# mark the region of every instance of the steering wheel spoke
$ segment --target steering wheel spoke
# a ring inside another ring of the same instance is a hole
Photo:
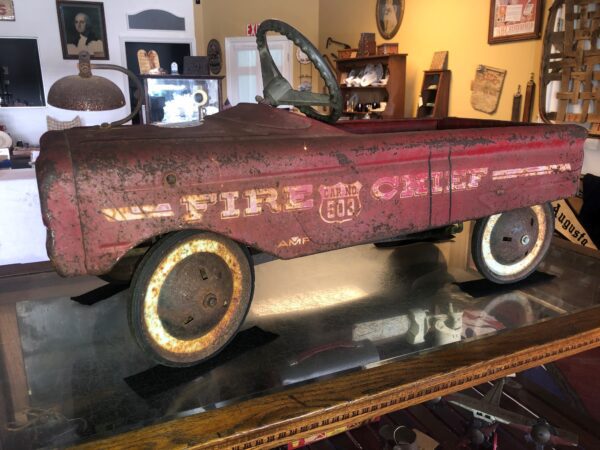
[[[295,90],[290,90],[283,95],[279,100],[280,104],[291,104],[297,106],[330,106],[330,96],[326,94],[321,94],[309,92],[303,92]]]
[[[263,94],[265,101],[273,106],[286,105],[298,106],[300,110],[308,116],[326,122],[335,122],[342,114],[342,95],[335,76],[319,52],[309,40],[293,27],[281,21],[270,19],[261,23],[257,31],[256,38],[261,65],[261,69],[264,89]],[[314,65],[325,82],[329,94],[321,94],[294,90],[289,83],[281,74],[274,62],[268,47],[266,35],[267,31],[273,31],[285,36],[289,39],[303,51]],[[329,108],[329,114],[322,114],[313,108],[313,106],[323,106]]]

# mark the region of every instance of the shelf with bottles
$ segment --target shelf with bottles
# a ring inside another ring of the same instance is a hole
[[[351,116],[355,118],[362,118],[381,117],[384,115],[387,105],[387,93],[381,90],[377,92],[371,92],[370,95],[360,95],[356,92],[347,92],[344,99],[345,103],[343,114]]]

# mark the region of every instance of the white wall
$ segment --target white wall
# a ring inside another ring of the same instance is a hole
[[[194,5],[194,0],[104,0],[104,8],[110,60],[95,61],[126,66],[123,40],[150,40],[167,42],[172,41],[186,41],[192,43],[192,54],[195,54]],[[45,96],[53,82],[64,76],[77,74],[77,60],[63,60],[55,0],[15,0],[16,22],[0,22],[0,37],[37,37]],[[32,144],[37,144],[41,135],[46,131],[46,114],[61,120],[69,120],[79,114],[85,126],[122,119],[131,111],[129,105],[120,109],[103,112],[77,112],[58,109],[50,106],[33,108],[0,108],[0,123],[6,126],[14,141],[21,140]],[[162,9],[185,18],[186,31],[128,30],[127,14],[134,14],[146,9]],[[128,85],[126,76],[116,72],[102,70],[95,73],[113,80],[123,91],[128,102]]]
[[[585,141],[584,149],[585,153],[583,163],[582,173],[588,173],[592,174],[596,176],[600,176],[600,139],[594,138],[590,138]]]

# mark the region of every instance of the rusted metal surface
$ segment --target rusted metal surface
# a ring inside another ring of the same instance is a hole
[[[181,354],[183,358],[202,353],[211,354],[225,344],[237,327],[233,327],[233,331],[227,332],[233,322],[241,322],[245,314],[239,314],[241,304],[247,302],[248,293],[243,290],[242,271],[238,259],[227,246],[208,237],[200,237],[185,241],[164,257],[152,275],[147,286],[144,298],[143,315],[147,332],[157,349],[174,355],[175,359]]]
[[[521,260],[525,257],[530,254],[538,238],[539,232],[543,233],[543,228],[538,230],[540,221],[545,222],[543,215],[531,208],[522,208],[498,215],[494,215],[490,220],[488,224],[491,246],[490,250],[493,258],[502,264],[509,265]],[[536,210],[541,210],[538,206]],[[492,227],[492,222],[495,222]],[[540,216],[538,220],[538,213]]]
[[[225,315],[231,305],[234,281],[239,291],[239,280],[236,280],[236,267],[229,268],[225,260],[216,254],[202,252],[187,256],[181,256],[179,262],[170,268],[167,276],[162,273],[157,275],[163,279],[159,282],[160,288],[157,303],[157,314],[161,319],[167,333],[181,340],[192,339],[213,329]],[[177,254],[187,253],[187,249],[179,248]]]
[[[542,250],[546,237],[547,219],[541,206],[537,205],[530,208],[522,208],[494,215],[488,220],[484,231],[482,243],[482,251],[489,267],[495,273],[502,276],[512,276],[521,272],[532,265]]]
[[[73,75],[62,78],[52,85],[48,95],[48,103],[59,108],[80,111],[100,111],[116,109],[125,105],[125,100],[121,91],[116,85],[106,78],[96,76],[84,78],[78,75]]]
[[[47,229],[47,238],[46,245],[49,256],[59,274],[65,276],[77,271],[82,274],[85,269],[85,256],[76,187],[74,183],[72,163],[68,149],[68,142],[63,135],[46,133],[42,137],[40,141],[40,147],[55,149],[44,154],[44,163],[36,168],[42,213],[42,219]]]
[[[581,167],[585,130],[577,126],[517,125],[501,122],[453,119],[434,121],[378,121],[332,126],[262,105],[240,105],[208,118],[202,126],[184,129],[168,129],[145,126],[106,130],[87,128],[47,133],[42,141],[42,151],[37,164],[44,219],[54,235],[49,253],[63,275],[98,274],[105,272],[132,247],[152,237],[175,230],[191,228],[209,230],[285,259],[375,241],[566,197],[574,194]]]
[[[300,32],[285,22],[273,19],[269,19],[261,22],[256,34],[257,47],[261,65],[264,99],[258,101],[274,106],[281,105],[293,105],[309,117],[330,123],[336,122],[342,114],[343,108],[343,100],[341,90],[334,72],[323,59],[319,50]],[[286,37],[298,47],[306,56],[318,72],[328,91],[328,95],[310,92],[305,92],[294,90],[287,80],[282,76],[273,59],[267,44],[267,32],[276,32]],[[324,114],[316,110],[313,106],[324,106],[328,108],[328,113]]]

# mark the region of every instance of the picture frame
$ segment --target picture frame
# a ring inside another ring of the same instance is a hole
[[[541,34],[541,26],[543,11],[543,0],[491,0],[490,9],[488,39],[488,44],[494,44],[525,40],[536,39],[540,38]]]
[[[102,2],[90,2],[66,0],[57,0],[56,2],[63,59],[78,59],[80,51],[89,51],[91,59],[102,60],[109,60],[109,55],[104,10]]]
[[[15,15],[14,4],[13,0],[0,0],[0,21],[15,21]]]
[[[376,15],[376,21],[379,32],[384,39],[389,40],[393,38],[397,33],[400,27],[403,17],[405,0],[377,0],[375,13]]]

